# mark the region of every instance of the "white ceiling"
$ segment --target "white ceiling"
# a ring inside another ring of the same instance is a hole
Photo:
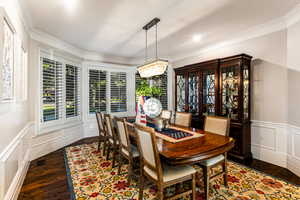
[[[23,8],[29,16],[33,28],[47,33],[79,48],[84,50],[93,51],[104,55],[119,56],[129,58],[140,58],[144,56],[145,38],[145,33],[141,28],[154,17],[158,17],[162,20],[159,24],[159,53],[162,58],[173,58],[184,52],[192,52],[206,47],[222,40],[234,39],[240,32],[255,26],[266,23],[276,18],[283,16],[299,3],[299,0],[41,0],[20,0]],[[149,42],[153,44],[154,40],[154,31],[149,31]],[[192,39],[196,35],[202,39],[196,42]],[[151,50],[151,56],[155,52]]]

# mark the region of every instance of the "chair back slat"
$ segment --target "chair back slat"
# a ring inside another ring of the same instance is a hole
[[[162,110],[160,118],[161,117],[163,119],[171,120],[172,115],[172,111],[168,110]]]
[[[229,136],[230,123],[230,119],[229,118],[219,117],[207,116],[205,119],[204,129],[205,131],[221,135],[225,136]]]
[[[113,129],[111,117],[109,114],[104,114],[106,128],[107,130],[107,135],[112,138],[114,138]]]
[[[147,127],[137,124],[135,124],[135,129],[137,137],[137,141],[142,161],[141,162],[142,165],[147,167],[151,170],[157,175],[158,179],[162,181],[162,170],[161,163],[157,146],[156,138],[154,129],[149,127]]]
[[[181,112],[176,112],[175,115],[175,125],[183,126],[186,127],[190,127],[191,125],[192,114],[191,113]]]
[[[102,113],[98,112],[96,112],[96,116],[98,127],[99,135],[100,135],[104,136],[105,134],[104,126],[103,121]]]
[[[122,121],[117,120],[116,122],[117,128],[119,135],[121,143],[123,146],[128,147],[128,143],[126,133],[124,122]]]

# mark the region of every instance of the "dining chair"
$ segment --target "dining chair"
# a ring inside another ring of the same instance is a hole
[[[191,113],[183,112],[176,112],[175,115],[175,120],[174,124],[179,126],[188,127],[188,129],[191,125],[192,115]]]
[[[108,160],[112,149],[113,155],[113,159],[112,166],[114,169],[115,165],[116,155],[118,153],[119,147],[119,142],[117,134],[115,131],[113,124],[113,122],[112,118],[110,114],[104,114],[105,124],[108,141],[107,153],[106,158]]]
[[[212,179],[223,174],[224,184],[227,188],[228,185],[227,180],[227,153],[225,153],[220,155],[200,162],[199,164],[203,170],[204,185],[205,197],[206,200],[209,199],[209,183],[210,179]],[[229,136],[230,123],[230,119],[229,118],[219,117],[207,116],[205,119],[204,127],[204,131],[221,135],[225,136]],[[222,170],[221,172],[210,177],[209,172],[210,170],[218,165],[222,165]]]
[[[98,128],[99,135],[98,144],[98,151],[100,151],[101,144],[103,143],[103,150],[102,154],[104,155],[104,152],[106,148],[107,138],[105,129],[104,125],[104,121],[103,114],[100,112],[96,112],[96,116]]]
[[[172,199],[179,198],[187,195],[192,193],[192,199],[194,200],[196,193],[195,189],[196,175],[196,171],[193,167],[188,165],[176,166],[172,166],[168,165],[160,160],[160,158],[154,129],[136,124],[135,125],[136,136],[139,152],[140,150],[140,171],[140,178],[139,199],[143,199],[144,181],[144,177],[146,177],[157,185],[158,191],[158,196],[160,200],[164,199],[164,188],[189,180],[192,180],[192,189],[168,198]]]
[[[129,163],[128,168],[128,184],[130,184],[133,174],[133,160],[139,157],[139,153],[137,149],[134,145],[131,145],[130,139],[128,131],[128,123],[125,118],[115,118],[116,122],[116,125],[118,133],[120,143],[119,146],[119,159],[118,174],[120,174],[123,161],[122,157],[128,160]]]

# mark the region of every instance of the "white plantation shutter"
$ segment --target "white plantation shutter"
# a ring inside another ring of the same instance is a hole
[[[70,118],[78,116],[80,116],[80,104],[81,106],[80,97],[80,68],[75,66],[69,65],[67,63],[65,70],[65,74],[66,94],[65,96],[66,100],[65,104],[66,108],[66,118]]]
[[[127,110],[127,86],[126,88],[127,82],[127,77],[125,72],[111,72],[110,77],[110,94],[111,92],[110,102],[111,112],[126,112]]]
[[[105,71],[90,69],[89,72],[89,113],[95,113],[96,111],[101,112],[106,112],[106,100],[107,76],[107,72]]]
[[[41,58],[42,70],[42,117],[41,121],[44,122],[52,121],[61,119],[63,116],[63,82],[62,63],[46,58]]]

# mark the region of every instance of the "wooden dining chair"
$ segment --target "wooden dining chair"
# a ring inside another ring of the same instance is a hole
[[[188,127],[188,128],[191,127],[192,114],[191,113],[183,112],[176,112],[175,115],[175,120],[174,124],[179,126]]]
[[[169,122],[169,124],[172,117],[172,111],[170,110],[162,110],[160,117],[161,118],[165,120],[168,120]]]
[[[198,164],[203,168],[204,187],[205,195],[205,199],[209,199],[209,180],[221,175],[223,175],[224,180],[224,184],[227,188],[227,153],[225,153],[220,155],[203,161]],[[230,119],[229,118],[217,117],[207,116],[205,119],[204,127],[204,131],[221,135],[225,136],[229,136],[230,123]],[[219,173],[211,177],[209,177],[209,172],[212,168],[217,166],[218,165],[222,165],[222,171]]]
[[[116,122],[116,125],[118,133],[120,143],[119,146],[119,159],[118,174],[120,174],[123,161],[122,157],[128,160],[129,165],[128,166],[128,184],[130,184],[133,174],[133,160],[139,157],[139,153],[137,149],[134,145],[131,145],[130,139],[128,131],[128,123],[125,118],[115,118]]]
[[[119,150],[119,140],[116,132],[115,131],[113,124],[113,121],[110,114],[104,114],[105,124],[106,131],[108,142],[107,153],[106,158],[108,161],[111,152],[112,150],[113,156],[113,160],[112,165],[113,169],[115,166],[116,156]]]
[[[104,125],[104,121],[103,114],[100,112],[96,112],[96,116],[98,128],[99,135],[98,144],[98,151],[100,151],[101,144],[103,144],[103,150],[102,154],[104,155],[104,154],[106,147],[107,139],[109,138],[107,138],[105,129]]]
[[[183,193],[175,195],[169,198],[172,199],[179,198],[192,193],[192,199],[194,200],[196,194],[195,187],[195,183],[196,171],[193,167],[189,166],[170,166],[162,162],[159,155],[155,133],[154,129],[136,124],[135,125],[135,129],[136,131],[138,148],[140,152],[141,156],[140,167],[141,172],[140,175],[140,180],[139,199],[143,199],[144,177],[146,177],[157,185],[158,189],[158,196],[160,200],[164,200],[164,188],[165,188],[178,183],[181,183],[188,180],[192,180],[192,189]]]

